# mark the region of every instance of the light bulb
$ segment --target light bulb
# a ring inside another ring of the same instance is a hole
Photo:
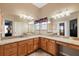
[[[29,24],[34,24],[33,20],[32,22],[29,22]]]
[[[56,16],[52,16],[52,18],[56,19]]]
[[[52,22],[48,21],[48,24]]]

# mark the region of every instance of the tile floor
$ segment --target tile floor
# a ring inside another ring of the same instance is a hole
[[[37,50],[37,51],[29,55],[30,56],[51,56],[51,55],[41,50]]]

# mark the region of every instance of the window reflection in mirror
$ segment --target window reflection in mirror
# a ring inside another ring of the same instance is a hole
[[[64,23],[60,23],[59,26],[59,32],[60,30],[59,34],[64,36],[65,34],[65,28]]]
[[[6,20],[5,21],[5,37],[12,36],[12,21]]]

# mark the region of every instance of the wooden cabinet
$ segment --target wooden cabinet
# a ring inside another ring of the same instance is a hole
[[[53,55],[57,55],[58,51],[57,47],[56,42],[52,40],[48,40],[47,45],[47,52],[48,52]]]
[[[18,55],[21,56],[27,55],[27,41],[20,41],[22,42],[18,42]]]
[[[28,49],[28,53],[34,52],[33,51],[34,48],[33,43],[33,39],[28,39],[30,40],[27,40]]]
[[[41,38],[41,42],[39,43],[41,43],[41,47],[43,50],[47,50],[47,41],[49,41],[45,38]]]
[[[40,48],[49,53],[53,55],[58,55],[59,53],[59,47],[57,46],[61,45],[66,47],[75,49],[79,50],[79,46],[77,45],[75,45],[63,42],[59,41],[55,41],[52,39],[45,38],[39,37],[41,38],[33,38],[22,41],[21,41],[14,43],[7,44],[3,45],[0,45],[0,56],[18,56],[16,55],[21,56],[28,55],[30,53],[38,49],[39,48]],[[40,44],[40,45],[39,46],[39,44]]]
[[[8,44],[3,46],[4,48],[4,55],[7,56],[17,56],[17,43],[10,43],[12,44]]]
[[[39,47],[39,38],[34,38],[34,51],[38,49]]]
[[[57,55],[58,50],[57,47],[56,42],[50,39],[44,38],[39,38],[41,39],[37,38],[33,38],[31,39],[30,39],[18,42],[14,43],[7,44],[5,45],[1,45],[0,48],[0,55],[9,56],[18,56],[16,55],[21,56],[28,55],[30,53],[38,49],[39,48],[43,49],[43,50],[48,52],[52,54],[53,55]],[[40,45],[39,46],[39,44],[40,44]]]
[[[37,38],[31,38],[33,39],[29,39],[27,40],[21,41],[14,43],[7,44],[3,45],[0,45],[0,56],[4,56],[2,55],[7,56],[18,56],[16,55],[21,56],[27,55],[32,52],[39,48],[38,43],[39,43],[39,39]]]

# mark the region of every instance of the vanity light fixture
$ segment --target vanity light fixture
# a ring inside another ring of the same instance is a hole
[[[27,16],[27,19],[35,19],[33,17],[29,16]]]
[[[48,25],[49,24],[52,22],[48,21]]]
[[[31,20],[34,19],[32,16],[28,16],[23,14],[19,14],[20,18]]]
[[[73,12],[71,10],[65,9],[57,12],[56,13],[54,16],[51,17],[55,19],[60,18],[67,16],[68,16]]]
[[[34,24],[34,21],[30,21],[32,22],[29,22],[29,24]]]
[[[19,14],[19,17],[25,19],[27,16],[23,14]]]

